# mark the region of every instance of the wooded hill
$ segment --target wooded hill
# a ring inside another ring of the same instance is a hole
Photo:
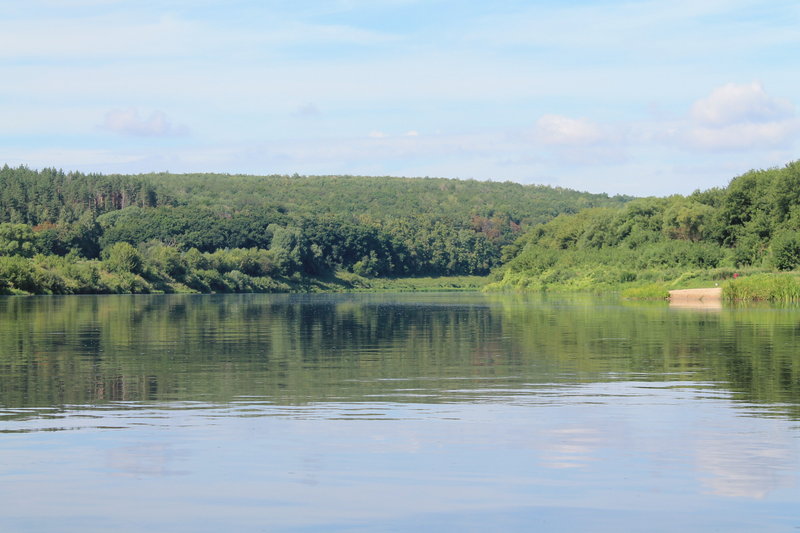
[[[532,289],[543,288],[596,289],[630,283],[675,282],[702,275],[721,280],[730,277],[737,269],[790,270],[800,267],[800,162],[793,162],[782,168],[752,171],[731,180],[727,187],[696,192],[686,197],[677,195],[664,198],[642,198],[631,201],[621,209],[604,207],[590,208],[574,214],[562,214],[547,223],[534,227],[504,251],[502,267],[495,273],[494,289]]]
[[[153,290],[238,291],[287,289],[281,280],[323,277],[342,271],[364,276],[483,275],[499,265],[502,249],[526,230],[563,213],[577,213],[587,207],[617,209],[631,199],[541,186],[445,179],[338,176],[257,176],[206,174],[101,175],[46,169],[41,171],[4,166],[0,171],[0,290],[61,293],[80,292],[144,292]]]

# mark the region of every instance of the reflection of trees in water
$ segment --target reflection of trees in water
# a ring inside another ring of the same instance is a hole
[[[719,383],[741,394],[740,399],[760,403],[781,403],[796,416],[800,394],[797,346],[800,312],[786,309],[738,309],[710,312],[670,309],[665,306],[626,306],[595,300],[549,301],[495,295],[403,296],[379,295],[297,296],[243,295],[193,296],[85,296],[0,299],[0,401],[7,406],[75,404],[123,400],[228,400],[239,395],[267,396],[288,403],[391,394],[392,379],[406,379],[406,386],[435,392],[448,389],[447,378],[477,378],[475,388],[493,386],[486,378],[522,383],[595,382],[629,376],[646,380],[693,380]]]

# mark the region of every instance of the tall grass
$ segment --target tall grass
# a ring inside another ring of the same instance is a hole
[[[621,292],[621,296],[626,299],[639,300],[665,300],[669,298],[669,291],[665,285],[661,283],[655,283],[642,286],[626,288]]]
[[[730,280],[723,284],[723,299],[730,301],[758,301],[789,302],[800,301],[800,278],[797,274],[789,273],[773,273],[769,274],[757,274]]]

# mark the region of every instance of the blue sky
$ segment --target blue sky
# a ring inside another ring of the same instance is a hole
[[[0,163],[85,171],[136,173],[149,171],[427,176],[519,181],[616,194],[666,195],[726,185],[731,178],[753,168],[770,168],[800,158],[800,92],[800,4],[793,1],[708,0],[634,1],[565,1],[335,0],[323,1],[163,0],[9,0],[0,7]]]

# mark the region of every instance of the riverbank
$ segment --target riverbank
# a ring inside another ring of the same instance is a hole
[[[715,287],[698,287],[675,289],[668,290],[667,284],[655,284],[625,289],[621,293],[623,297],[631,299],[646,299],[655,300],[668,299],[672,305],[697,303],[719,305],[724,301],[729,302],[750,302],[757,301],[780,302],[800,302],[800,274],[796,272],[759,272],[744,276],[736,276],[719,283],[715,283]]]
[[[500,284],[491,276],[391,277],[371,277],[345,271],[339,271],[320,276],[296,274],[276,277],[254,275],[256,269],[240,258],[236,264],[207,264],[205,269],[191,268],[178,269],[168,263],[146,263],[135,268],[136,273],[118,268],[110,261],[87,260],[38,255],[32,258],[0,257],[0,294],[13,295],[52,294],[128,294],[215,293],[423,292],[464,291],[570,293],[583,292],[620,294],[622,298],[636,300],[669,300],[673,302],[765,301],[782,302],[800,301],[800,272],[777,272],[753,268],[738,270],[723,268],[647,273],[654,282],[642,285],[635,282],[589,283],[591,276],[587,276],[583,283],[573,283],[574,279],[512,287]]]
[[[721,301],[723,292],[722,288],[718,287],[712,288],[703,288],[685,289],[669,290],[669,298],[671,302],[694,301],[706,302],[715,301]]]
[[[421,292],[480,291],[488,284],[489,278],[484,276],[398,277],[394,278],[366,277],[348,272],[340,272],[318,277],[296,275],[277,278],[262,276],[250,276],[239,271],[220,273],[207,270],[199,273],[204,277],[196,276],[190,281],[185,279],[181,282],[160,273],[155,275],[151,272],[138,274],[111,272],[102,269],[100,261],[85,261],[67,271],[69,276],[62,276],[60,272],[41,268],[30,273],[25,267],[31,263],[18,260],[19,267],[10,276],[4,276],[4,271],[0,267],[0,295],[75,294],[208,294],[231,293],[330,293],[353,292]]]

